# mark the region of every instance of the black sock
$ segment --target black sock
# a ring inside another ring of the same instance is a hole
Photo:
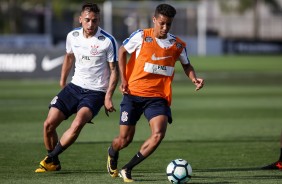
[[[59,141],[53,151],[49,152],[51,150],[48,150],[48,157],[46,161],[47,163],[52,162],[56,163],[55,164],[59,163],[58,155],[60,154],[65,150],[60,143]]]
[[[130,170],[134,169],[132,168],[134,167],[144,160],[146,157],[144,157],[139,151],[126,165],[122,167],[122,169],[126,169],[125,168]]]
[[[117,160],[119,156],[119,152],[114,150],[113,149],[111,145],[108,151],[108,152],[110,156],[111,157]]]
[[[47,163],[53,162],[53,158],[51,157],[49,157],[49,154],[54,150],[47,150],[47,154],[48,152],[47,157],[48,155],[47,159],[44,161]]]
[[[282,161],[282,148],[280,148],[280,154],[279,161]]]

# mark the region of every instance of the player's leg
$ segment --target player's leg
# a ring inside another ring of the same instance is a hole
[[[108,150],[108,154],[107,167],[108,173],[113,177],[117,177],[118,175],[117,162],[118,164],[119,151],[124,148],[128,146],[132,141],[134,136],[135,130],[135,125],[120,125],[120,131],[119,135],[115,138],[113,140],[111,145]]]
[[[132,142],[135,132],[135,125],[120,125],[120,132],[118,136],[112,141],[111,148],[113,151],[117,152],[126,147]]]
[[[282,132],[281,130],[280,139],[280,154],[279,158],[276,162],[272,163],[269,165],[262,167],[262,169],[269,170],[282,170]]]
[[[165,115],[160,115],[155,117],[150,120],[151,136],[145,141],[141,147],[140,151],[135,155],[133,157],[126,165],[122,167],[122,169],[120,173],[125,182],[132,182],[133,180],[131,176],[131,171],[134,167],[140,163],[155,151],[165,136],[166,131],[167,127],[167,116]]]
[[[118,175],[118,171],[117,166],[119,151],[124,148],[128,146],[132,141],[135,133],[135,126],[141,115],[143,113],[142,106],[139,105],[138,97],[136,97],[129,95],[124,95],[123,99],[120,106],[121,107],[120,112],[120,130],[119,135],[115,138],[113,140],[111,145],[108,150],[107,169],[109,174],[113,177],[117,177]]]
[[[151,132],[152,132],[150,137],[145,141],[140,150],[140,153],[145,157],[147,157],[154,152],[161,142],[165,136],[166,131],[167,127],[167,116],[165,115],[159,115],[159,116],[152,118],[150,121]]]
[[[52,152],[48,153],[47,157],[42,161],[40,162],[41,170],[37,168],[36,172],[55,171],[57,171],[61,169],[60,163],[56,162],[56,158],[73,143],[75,142],[85,124],[91,120],[93,116],[92,115],[92,111],[87,107],[82,107],[78,112],[69,129],[66,130]]]
[[[52,107],[49,110],[48,116],[44,122],[43,135],[44,139],[44,143],[48,153],[49,155],[54,149],[58,142],[58,136],[56,130],[60,123],[65,119],[65,116],[59,109]],[[40,163],[40,164],[39,168],[34,171],[37,172],[56,171],[57,171],[61,169],[60,162],[58,156],[52,158],[47,161],[48,157],[47,155]]]
[[[72,87],[69,83],[64,89],[62,89],[58,95],[54,97],[50,103],[49,107],[50,109],[47,118],[44,123],[44,143],[49,155],[52,152],[59,143],[58,140],[58,136],[56,130],[56,129],[60,124],[63,120],[67,119],[74,112],[70,111],[77,106],[77,99],[76,101],[74,97],[73,99]],[[59,161],[58,157],[53,157],[53,162],[58,163],[59,163]]]
[[[51,107],[49,111],[48,115],[45,121],[44,122],[44,128],[43,132],[44,142],[45,146],[48,151],[52,151],[55,147],[58,142],[58,136],[56,130],[56,129],[59,125],[65,118],[65,116],[59,109],[52,107]]]
[[[134,167],[140,163],[151,154],[155,151],[161,142],[165,135],[167,127],[167,122],[171,123],[172,121],[171,112],[170,108],[167,104],[167,100],[160,98],[143,98],[144,100],[143,107],[145,108],[144,113],[145,116],[149,122],[151,130],[151,136],[144,142],[139,151],[123,168],[120,172],[120,173],[124,179],[125,183],[126,182],[126,178],[129,178],[128,182],[129,182],[133,181],[131,177],[131,171]]]
[[[91,120],[93,116],[92,113],[92,111],[87,107],[83,107],[78,111],[76,116],[71,125],[64,133],[61,138],[60,141],[61,144],[64,149],[68,148],[71,144],[73,144],[78,137],[81,131],[85,124]]]
[[[104,99],[105,93],[102,92],[89,90],[85,90],[79,87],[75,86],[71,89],[74,89],[76,93],[76,97],[73,99],[82,99],[78,101],[74,100],[73,101],[79,103],[73,103],[73,104],[70,109],[78,109],[78,110],[74,119],[70,127],[65,131],[60,140],[53,151],[47,155],[49,156],[47,157],[55,157],[62,153],[62,152],[75,142],[86,123],[91,121],[92,118],[97,115],[104,103]],[[73,110],[71,110],[71,113],[76,112]]]

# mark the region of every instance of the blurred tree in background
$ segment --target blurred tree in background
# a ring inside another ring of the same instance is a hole
[[[80,10],[80,7],[83,1],[79,0],[36,0],[0,0],[0,34],[12,34],[37,33],[45,33],[48,28],[36,30],[25,30],[25,25],[33,27],[38,26],[34,24],[44,24],[44,20],[46,15],[51,15],[53,14],[56,19],[62,19],[64,10]],[[95,3],[99,4],[104,2],[106,0],[95,0]],[[37,27],[45,27],[44,25]],[[84,1],[87,2],[94,2],[92,1]]]

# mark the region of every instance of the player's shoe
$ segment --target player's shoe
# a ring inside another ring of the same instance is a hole
[[[125,169],[120,170],[119,175],[122,179],[123,177],[123,181],[126,182],[134,182],[134,181],[131,176],[131,170],[129,170],[125,168]]]
[[[111,177],[115,178],[113,177],[118,177],[117,161],[118,160],[114,158],[109,155],[109,154],[108,152],[107,165],[107,169],[108,173],[112,176]]]
[[[267,170],[282,170],[282,161],[277,161],[269,165],[263,167],[260,169]]]
[[[48,157],[45,157],[40,163],[39,169],[38,167],[35,171],[37,173],[52,171],[57,171],[61,170],[61,166],[60,163],[56,163],[56,164],[53,162],[51,162],[47,163],[46,161]]]

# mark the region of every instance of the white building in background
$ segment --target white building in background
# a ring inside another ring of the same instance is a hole
[[[230,6],[234,6],[239,3],[239,0],[200,0],[198,1],[162,1],[172,4],[177,10],[177,14],[174,20],[171,30],[172,33],[181,37],[186,41],[189,41],[188,48],[191,53],[199,55],[214,54],[222,54],[226,47],[225,43],[230,40],[261,41],[282,41],[282,13],[278,14],[274,14],[270,8],[263,0],[257,0],[257,4],[256,9],[252,7],[241,13],[234,11],[230,11],[224,12],[219,4],[223,2]],[[136,1],[128,3],[128,1],[107,1],[104,10],[104,17],[112,17],[111,22],[107,20],[104,21],[104,28],[112,33],[118,40],[122,40],[134,31],[134,30],[152,26],[152,19],[151,21],[155,7],[161,2],[151,1]],[[279,0],[279,2],[282,8],[282,0]],[[111,7],[111,11],[109,11],[109,7]]]
[[[241,13],[234,11],[225,12],[221,9],[220,4],[220,0],[207,0],[208,5],[207,14],[207,29],[217,32],[220,37],[227,38],[253,39],[268,40],[278,40],[282,41],[282,0],[276,0],[280,5],[280,12],[273,12],[270,6],[267,5],[264,0],[258,0],[257,7],[255,8],[251,8]],[[235,5],[240,1],[236,0],[230,1],[224,1],[228,4],[233,4]],[[257,35],[254,35],[256,31]]]

